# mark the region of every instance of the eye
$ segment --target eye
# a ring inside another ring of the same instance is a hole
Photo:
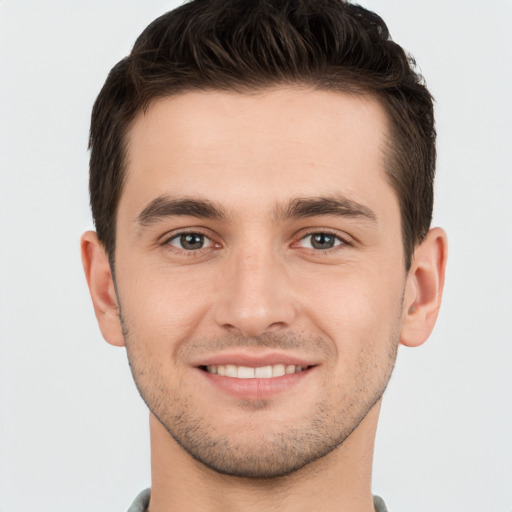
[[[330,249],[343,244],[344,242],[342,239],[330,233],[322,232],[313,233],[306,236],[300,240],[299,244],[301,247],[318,250],[325,250]]]
[[[181,233],[171,238],[167,243],[172,246],[182,250],[189,251],[194,251],[205,248],[210,247],[213,245],[212,241],[204,235],[199,233]]]

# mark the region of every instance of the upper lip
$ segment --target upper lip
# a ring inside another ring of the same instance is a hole
[[[278,364],[302,366],[306,367],[318,364],[318,362],[307,358],[282,352],[267,352],[261,353],[249,352],[245,349],[244,351],[233,351],[217,353],[197,360],[193,365],[198,367],[205,366],[230,365],[243,366],[257,368],[257,367],[270,366]]]

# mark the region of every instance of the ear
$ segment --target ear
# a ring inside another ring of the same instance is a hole
[[[124,340],[120,318],[117,298],[108,257],[104,249],[103,244],[99,241],[96,233],[92,231],[88,231],[81,237],[81,249],[82,261],[93,304],[100,330],[105,340],[112,345],[120,346],[124,346]]]
[[[426,238],[415,250],[411,267],[407,279],[404,301],[404,308],[400,341],[404,345],[412,347],[418,346],[424,343],[432,332],[439,312],[444,284],[445,272],[447,257],[447,240],[446,233],[440,228],[434,228],[429,231]]]

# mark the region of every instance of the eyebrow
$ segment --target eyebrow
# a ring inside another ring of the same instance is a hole
[[[365,219],[377,223],[377,216],[370,208],[355,201],[342,196],[328,196],[326,197],[300,197],[292,199],[284,205],[277,205],[273,212],[273,219],[280,220],[295,218],[302,218],[331,215]],[[138,216],[136,222],[142,226],[148,226],[167,217],[178,216],[189,216],[199,218],[219,220],[225,220],[228,216],[223,208],[206,199],[190,198],[174,198],[166,196],[160,196],[150,202]]]
[[[377,216],[370,208],[346,197],[334,195],[336,196],[318,197],[308,197],[292,199],[289,203],[284,206],[277,207],[274,212],[275,218],[303,218],[328,215],[341,216],[365,219],[377,224]]]
[[[224,210],[205,199],[183,198],[171,198],[167,196],[160,196],[149,203],[137,217],[136,222],[143,226],[147,226],[167,217],[176,216],[190,216],[200,218],[221,220],[226,218],[226,214]]]

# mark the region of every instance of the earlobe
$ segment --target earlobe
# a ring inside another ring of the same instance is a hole
[[[92,231],[88,231],[81,237],[81,249],[82,261],[93,304],[94,309],[101,333],[106,341],[113,345],[120,346],[124,346],[124,340],[118,306],[114,283],[108,257],[101,242],[98,239],[96,233]]]
[[[447,257],[447,240],[446,233],[440,228],[432,228],[423,242],[416,248],[411,268],[408,275],[404,300],[404,309],[400,341],[404,345],[412,347],[421,345],[426,341],[433,329],[439,312],[444,284],[445,272]]]

